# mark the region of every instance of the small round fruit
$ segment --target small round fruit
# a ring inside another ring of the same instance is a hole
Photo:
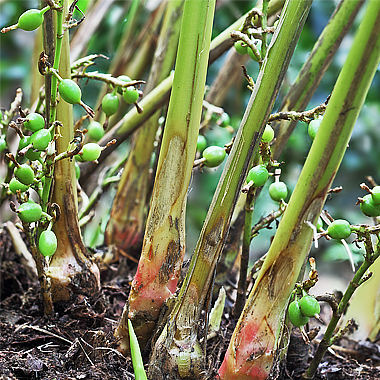
[[[248,52],[248,48],[247,44],[240,40],[234,43],[235,50],[236,50],[238,54],[243,55],[247,54]]]
[[[269,187],[269,194],[272,199],[273,200],[278,202],[286,198],[288,194],[288,192],[286,184],[283,182],[273,182]]]
[[[202,135],[198,135],[197,144],[197,148],[196,148],[198,152],[202,153],[207,146],[207,142],[205,137]]]
[[[309,321],[309,317],[305,316],[301,311],[299,303],[297,300],[293,301],[289,304],[288,313],[290,321],[294,326],[299,327],[304,325]]]
[[[312,120],[309,124],[308,129],[309,138],[310,136],[311,140],[314,140],[320,125],[322,121],[322,118]]]
[[[22,183],[15,178],[14,177],[10,180],[9,185],[9,190],[14,194],[16,194],[17,191],[24,192],[29,189],[29,186]]]
[[[101,153],[101,148],[98,144],[94,143],[87,143],[82,148],[80,156],[83,161],[94,161],[98,159]]]
[[[102,102],[102,109],[106,116],[109,117],[115,114],[117,111],[119,107],[119,99],[116,94],[108,93],[103,97]]]
[[[40,252],[43,256],[48,257],[52,256],[56,252],[57,246],[57,238],[54,232],[50,230],[46,230],[41,233],[39,239],[38,243],[38,247]]]
[[[226,156],[226,150],[218,146],[210,146],[204,150],[202,155],[205,160],[204,165],[208,167],[216,167],[220,165],[224,160]]]
[[[15,177],[22,183],[26,185],[30,185],[34,180],[34,172],[32,168],[27,164],[22,164],[15,169],[14,172]]]
[[[119,80],[127,83],[130,82],[131,82],[131,78],[125,75],[121,75],[116,78]],[[119,86],[117,88],[117,92],[121,95],[123,94],[124,88]]]
[[[317,300],[313,297],[309,295],[305,295],[299,300],[299,305],[301,313],[305,315],[305,316],[312,317],[319,314],[320,312],[320,306]]]
[[[26,116],[26,120],[27,119],[24,123],[25,128],[33,132],[35,132],[44,128],[45,126],[45,120],[43,116],[37,113],[31,113]]]
[[[379,205],[380,205],[380,186],[376,186],[371,190],[371,194],[373,202]]]
[[[252,181],[253,181],[253,186],[255,187],[259,187],[263,186],[266,182],[269,176],[268,170],[267,170],[265,166],[261,165],[254,166],[256,167],[251,168],[249,172],[248,173],[246,182],[248,183]]]
[[[251,48],[248,48],[248,54],[251,58],[253,60],[257,62],[258,62],[258,60],[257,56],[256,56]],[[256,44],[257,49],[258,49],[260,53],[261,51],[262,42],[263,41],[259,40],[258,41]]]
[[[351,234],[351,230],[350,223],[345,220],[340,219],[333,221],[328,227],[327,232],[330,237],[334,239],[344,239],[348,238]]]
[[[64,79],[59,83],[58,88],[58,90],[61,96],[67,103],[72,104],[79,104],[81,101],[81,92],[80,88],[77,84],[77,83],[70,79]]]
[[[274,131],[272,127],[268,124],[268,126],[267,124],[263,133],[261,141],[265,143],[268,143],[272,141],[274,137]]]
[[[103,137],[105,133],[103,127],[100,123],[96,121],[92,121],[88,126],[88,130],[87,134],[90,138],[90,139],[94,141],[98,141]]]
[[[42,10],[34,9],[30,9],[21,14],[18,20],[17,26],[21,29],[27,31],[31,31],[36,29],[43,23],[44,19],[43,14],[45,13],[44,9]]]
[[[318,231],[322,230],[323,226],[323,222],[320,216],[317,221],[317,226],[316,224],[317,231]]]
[[[42,214],[42,209],[40,205],[30,200],[20,205],[18,209],[18,213],[19,217],[23,222],[28,223],[36,222],[37,221],[41,218]]]
[[[220,117],[219,120],[219,125],[224,128],[230,125],[230,117],[227,112],[223,112]]]
[[[131,86],[125,89],[123,93],[123,98],[126,103],[131,104],[135,103],[138,99],[139,97],[139,93],[137,89],[135,87]]]
[[[367,216],[371,217],[375,217],[380,216],[380,204],[376,204],[373,200],[372,194],[368,194],[363,197],[363,202],[360,203],[360,208],[363,213]]]
[[[41,151],[46,149],[52,139],[50,131],[47,129],[41,129],[31,135],[29,141],[30,144],[33,144],[33,149],[39,150]]]

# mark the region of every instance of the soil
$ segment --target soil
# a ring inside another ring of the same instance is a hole
[[[38,281],[30,279],[27,271],[14,251],[11,240],[4,229],[0,235],[0,283],[1,287],[0,320],[0,380],[20,380],[24,379],[61,380],[97,379],[101,380],[120,379],[134,379],[132,364],[130,358],[126,358],[117,351],[117,343],[113,334],[129,292],[130,285],[137,264],[125,258],[102,271],[102,293],[93,299],[79,295],[69,304],[55,304],[55,315],[49,318],[43,315],[43,307],[40,296]],[[380,346],[371,342],[357,343],[343,338],[324,358],[318,369],[315,379],[380,379]],[[299,379],[317,346],[315,341],[308,345],[304,341],[298,330],[293,330],[286,363],[280,366],[280,371],[272,378],[281,379]],[[208,340],[207,353],[210,368],[208,372],[209,378],[217,378],[216,371],[222,360],[234,327],[231,311],[228,307],[223,319],[220,334]]]

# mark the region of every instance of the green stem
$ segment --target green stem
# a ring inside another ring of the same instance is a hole
[[[237,297],[234,308],[234,317],[236,321],[239,317],[244,307],[246,301],[247,285],[247,274],[248,270],[249,256],[251,240],[251,231],[253,216],[254,206],[255,192],[256,194],[255,188],[251,187],[248,192],[246,200],[245,213],[245,221],[243,237],[242,250],[240,262],[240,273],[237,292]]]
[[[304,166],[266,258],[233,334],[225,359],[219,372],[222,379],[249,379],[248,374],[260,372],[261,378],[267,378],[272,359],[269,354],[278,350],[287,303],[312,242],[312,231],[307,222],[315,224],[320,214],[329,189],[341,162],[355,122],[361,108],[379,62],[380,52],[380,2],[371,0],[367,11],[344,66],[336,83],[320,128],[314,141]],[[253,361],[246,361],[251,356],[258,357]],[[263,347],[266,347],[265,351],[269,355],[263,354]],[[244,362],[244,367],[238,364]]]
[[[307,371],[303,375],[303,379],[313,379],[319,365],[326,351],[333,343],[333,335],[337,325],[352,296],[360,284],[362,279],[366,274],[368,270],[373,263],[380,255],[380,246],[378,241],[375,254],[371,255],[370,254],[366,255],[365,260],[358,270],[353,278],[350,282],[339,304],[338,309],[333,315],[326,330],[323,338],[319,345]]]

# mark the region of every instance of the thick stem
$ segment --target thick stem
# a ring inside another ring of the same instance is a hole
[[[379,62],[380,50],[380,25],[379,21],[380,2],[372,1],[344,66],[336,84],[321,125],[308,156],[298,181],[261,270],[233,335],[222,366],[219,371],[222,379],[250,379],[254,375],[258,379],[266,379],[273,364],[280,339],[287,303],[312,242],[312,230],[307,223],[315,223],[321,211],[329,189],[342,159],[355,122]]]
[[[95,295],[100,290],[99,269],[88,256],[86,248],[83,244],[78,222],[76,192],[76,182],[74,162],[67,159],[57,161],[54,171],[54,187],[52,201],[58,204],[61,210],[61,217],[54,225],[53,229],[57,236],[58,246],[48,269],[48,274],[52,282],[52,293],[53,301],[67,300],[74,294],[80,294]],[[61,136],[56,141],[56,147],[57,155],[66,151],[74,137],[74,131],[72,105],[62,100],[57,105],[56,119],[62,123]],[[60,62],[54,62],[54,66],[59,66],[59,73],[62,78],[70,78],[69,35],[67,31],[62,37],[62,29],[57,28],[57,45],[61,45],[61,48],[56,48],[56,59]],[[64,0],[63,4],[65,15],[68,9],[68,1]],[[57,92],[52,77],[52,96]],[[52,104],[51,118],[54,114],[54,104]],[[62,50],[59,55],[58,50]]]
[[[190,181],[195,153],[203,99],[215,2],[185,1],[173,86],[158,163],[150,210],[148,217],[141,256],[138,268],[129,297],[129,317],[133,323],[136,334],[144,345],[153,329],[164,301],[173,295],[176,289],[181,269],[185,246],[185,231],[184,226],[188,185]]]
[[[245,179],[253,154],[257,151],[262,134],[271,111],[279,89],[309,9],[311,2],[299,1],[293,1],[284,9],[285,15],[279,20],[282,24],[281,33],[277,32],[273,37],[268,55],[265,59],[256,84],[215,193],[205,221],[185,279],[170,316],[168,322],[155,345],[151,360],[153,364],[152,374],[157,367],[157,363],[167,363],[171,360],[175,362],[177,357],[183,352],[191,353],[199,347],[197,339],[197,324],[205,301],[208,297],[214,276],[214,271],[227,235],[234,206],[239,196],[242,184]],[[172,362],[171,368],[175,367]]]

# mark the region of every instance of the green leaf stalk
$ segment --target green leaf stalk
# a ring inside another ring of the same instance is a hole
[[[232,212],[237,200],[248,170],[253,155],[257,151],[261,136],[271,111],[280,86],[311,4],[311,1],[289,1],[284,9],[284,14],[280,20],[280,32],[275,33],[265,59],[256,84],[215,193],[205,221],[185,279],[172,311],[165,326],[154,347],[151,359],[150,373],[154,373],[159,368],[163,368],[169,373],[173,373],[173,379],[177,374],[178,362],[186,353],[193,361],[189,360],[187,371],[193,371],[195,366],[194,352],[201,351],[197,336],[197,322],[211,289],[215,268],[228,233]],[[204,358],[200,357],[197,364],[199,377],[204,365]],[[186,372],[182,371],[181,377],[186,377]]]
[[[185,248],[185,216],[187,193],[194,160],[204,92],[215,1],[185,1],[173,86],[160,152],[155,181],[139,265],[132,286],[129,298],[129,309],[128,316],[142,345],[146,342],[154,328],[163,302],[175,293],[181,269]],[[125,350],[125,343],[121,342],[121,348]]]
[[[353,126],[360,110],[379,61],[379,2],[371,1],[367,12],[349,55],[335,86],[320,128],[314,141],[287,208],[284,213],[278,229],[246,305],[236,327],[224,360],[219,371],[221,379],[249,379],[253,376],[258,379],[266,379],[275,362],[288,301],[306,256],[311,246],[313,232],[307,223],[316,223],[325,201],[328,191],[337,171],[347,146]]]
[[[155,148],[154,144],[159,124],[158,120],[161,114],[158,110],[133,136],[132,146],[118,185],[117,192],[114,199],[109,221],[105,233],[105,241],[108,246],[112,245],[131,254],[138,250],[141,246],[144,233],[147,213],[147,203],[150,197],[151,185],[150,172],[152,155]],[[174,63],[177,49],[183,1],[179,0],[167,2],[167,8],[157,45],[155,57],[147,83],[144,91],[148,93],[169,75]]]

